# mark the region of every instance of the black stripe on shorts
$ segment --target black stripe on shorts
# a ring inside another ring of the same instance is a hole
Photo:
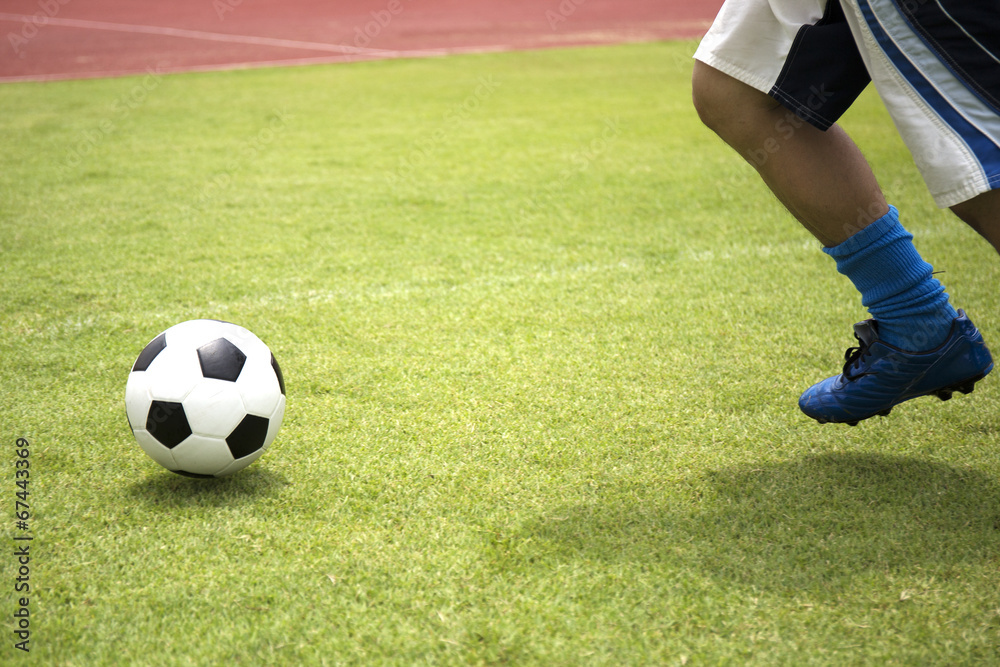
[[[1000,115],[1000,0],[893,0],[900,12],[938,58],[967,86]]]
[[[829,0],[822,18],[814,24],[803,25],[796,34],[783,68],[769,94],[802,119],[822,130],[828,129],[842,116],[870,82],[870,78],[838,0]]]

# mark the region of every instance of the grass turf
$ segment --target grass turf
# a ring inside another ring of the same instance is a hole
[[[1000,660],[1000,481],[998,395],[991,378],[949,404],[922,398],[856,428],[816,425],[796,410],[798,391],[838,369],[854,321],[866,317],[850,285],[763,188],[753,172],[697,122],[689,101],[690,42],[300,68],[17,85],[0,87],[0,401],[7,505],[14,510],[16,437],[31,441],[31,650],[38,664],[816,664],[981,664]],[[123,391],[130,364],[146,342],[174,322],[203,316],[237,321],[268,341],[282,365],[289,392],[284,428],[264,458],[231,479],[182,479],[157,467],[135,444],[124,419]],[[869,92],[844,120],[953,296],[992,340],[1000,340],[993,252],[962,224],[934,208],[878,100]],[[15,561],[4,557],[8,627],[13,627]],[[6,553],[19,532],[8,514]],[[19,654],[8,630],[2,654]]]

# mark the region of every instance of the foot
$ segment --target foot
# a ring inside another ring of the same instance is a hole
[[[878,336],[878,324],[874,319],[855,324],[854,332],[860,346],[847,349],[842,374],[828,378],[806,390],[799,399],[799,406],[805,414],[821,423],[847,423],[854,426],[860,421],[876,415],[887,415],[895,405],[919,396],[936,395],[942,400],[949,400],[955,390],[967,394],[973,391],[974,385],[993,369],[993,360],[979,332],[963,311],[959,310],[948,337],[935,349],[924,352],[906,351],[881,341]]]

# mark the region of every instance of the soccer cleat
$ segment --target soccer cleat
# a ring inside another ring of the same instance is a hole
[[[856,324],[853,331],[860,345],[846,350],[843,372],[813,385],[802,394],[798,404],[805,414],[821,423],[846,423],[852,425],[875,415],[887,416],[895,405],[917,397],[933,394],[942,400],[949,400],[956,391],[966,394],[973,392],[975,383],[984,378],[993,368],[993,361],[980,333],[963,311],[959,310],[948,336],[937,348],[924,352],[906,351],[881,341],[878,336],[878,323],[874,320],[867,320]]]

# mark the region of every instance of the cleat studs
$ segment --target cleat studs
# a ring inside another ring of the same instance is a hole
[[[969,379],[962,385],[955,388],[958,391],[964,394],[968,394],[973,392],[977,382],[985,378],[985,373]]]
[[[949,401],[952,397],[952,390],[948,389],[944,389],[937,392],[936,391],[936,395],[939,399],[943,401]]]
[[[859,421],[854,421],[850,422],[847,422],[848,425],[853,427],[858,425]]]
[[[888,416],[891,412],[892,408],[888,408],[878,413],[877,412],[878,416]]]

